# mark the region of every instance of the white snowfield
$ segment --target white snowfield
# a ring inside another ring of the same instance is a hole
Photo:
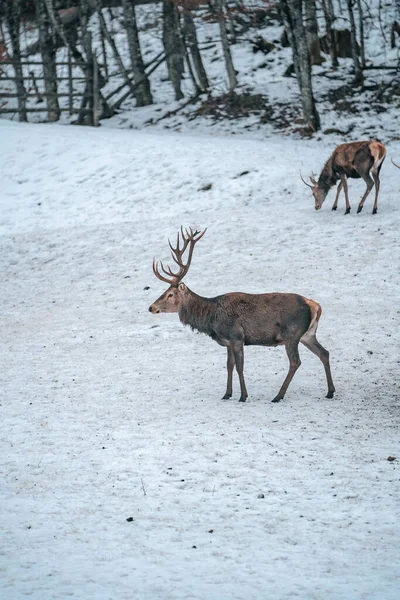
[[[337,142],[298,141],[273,137],[261,142],[242,137],[212,137],[42,125],[25,125],[1,121],[0,326],[1,385],[0,596],[2,600],[77,598],[81,600],[395,600],[400,597],[400,407],[399,360],[400,173],[390,162],[390,156],[399,162],[400,142],[390,144],[383,172],[378,214],[372,217],[373,193],[361,214],[355,214],[365,183],[349,181],[352,214],[344,216],[344,197],[332,213],[333,191],[319,213],[298,174],[320,170]],[[284,348],[245,348],[245,372],[249,401],[238,404],[239,386],[235,372],[233,400],[222,402],[226,381],[226,351],[210,339],[181,326],[177,315],[150,315],[147,307],[167,288],[152,275],[152,256],[171,264],[167,238],[173,239],[181,224],[209,230],[196,247],[186,284],[197,293],[210,297],[230,291],[300,293],[323,304],[318,339],[330,352],[336,396],[327,401],[324,368],[317,358],[301,347],[302,363],[282,403],[272,404],[289,365]]]

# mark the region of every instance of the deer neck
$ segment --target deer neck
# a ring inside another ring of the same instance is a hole
[[[213,324],[216,311],[216,304],[214,299],[205,298],[196,294],[189,289],[187,289],[187,294],[179,312],[180,321],[185,325],[189,325],[193,329],[211,336],[213,335]]]
[[[321,172],[320,176],[318,180],[318,184],[319,188],[323,190],[324,192],[328,193],[329,189],[336,184],[338,178],[336,173],[334,172],[333,167],[332,161],[333,160],[329,159]]]

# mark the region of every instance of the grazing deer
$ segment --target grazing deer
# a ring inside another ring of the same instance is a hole
[[[359,204],[357,213],[361,212],[367,197],[375,184],[376,188],[374,204],[372,214],[377,214],[378,197],[380,184],[379,174],[386,155],[386,148],[382,143],[373,140],[341,144],[336,148],[326,163],[317,182],[314,176],[310,176],[311,185],[306,182],[301,175],[302,181],[311,188],[315,199],[315,210],[320,209],[330,189],[340,180],[332,210],[336,210],[340,193],[344,187],[346,203],[346,214],[350,213],[351,208],[348,196],[347,178],[361,178],[365,181],[367,188]]]
[[[335,391],[330,369],[329,352],[316,340],[316,332],[321,313],[321,307],[317,302],[293,293],[250,294],[238,292],[226,294],[212,298],[204,298],[191,291],[182,281],[189,269],[195,245],[206,233],[181,228],[182,248],[178,231],[176,248],[169,243],[173,259],[179,268],[176,272],[160,263],[162,274],[158,262],[153,261],[153,270],[156,277],[170,286],[149,308],[150,313],[178,313],[181,323],[208,335],[222,346],[227,347],[227,367],[228,375],[226,392],[223,399],[232,397],[232,373],[235,365],[239,376],[241,392],[240,401],[245,402],[248,395],[243,374],[245,345],[285,346],[290,364],[288,373],[277,395],[272,401],[277,403],[283,398],[294,375],[301,363],[298,348],[300,341],[321,360],[324,366],[328,385],[327,398],[332,398]],[[184,262],[183,255],[188,248],[187,262]]]

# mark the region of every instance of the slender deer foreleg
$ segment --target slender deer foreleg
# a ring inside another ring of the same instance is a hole
[[[362,210],[366,199],[372,189],[374,185],[374,181],[370,176],[369,174],[364,175],[366,176],[362,176],[367,186],[367,188],[361,200],[356,213],[360,213]],[[378,192],[379,190],[379,184],[378,186]],[[375,209],[375,204],[374,207]]]
[[[286,345],[286,350],[289,360],[290,364],[288,373],[276,397],[271,402],[278,402],[284,398],[285,394],[290,383],[295,373],[300,366],[301,362],[298,350],[298,340],[295,341]]]
[[[227,386],[226,392],[222,399],[227,399],[231,398],[232,394],[232,384],[233,372],[235,364],[235,356],[233,348],[230,344],[227,348],[227,369],[228,373]]]
[[[347,179],[346,175],[343,174],[341,177],[341,183],[342,183],[345,194],[346,205],[346,209],[345,214],[349,214],[351,210],[351,208],[348,195],[348,190]]]
[[[248,396],[248,395],[245,383],[243,369],[244,371],[244,349],[243,342],[235,342],[233,346],[236,368],[238,374],[240,382],[241,394],[239,401],[241,402],[245,402]]]
[[[380,182],[379,173],[376,173],[372,172],[372,176],[373,176],[375,182],[375,186],[376,190],[375,191],[375,200],[373,208],[372,214],[376,214],[377,213],[378,203],[378,197],[380,186]]]
[[[335,387],[333,383],[330,367],[329,357],[329,353],[318,341],[314,335],[308,337],[304,336],[300,341],[312,352],[320,359],[324,366],[327,381],[328,389],[327,398],[333,398]]]
[[[337,211],[338,199],[343,187],[343,184],[341,180],[338,187],[336,196],[335,201],[332,207],[332,211]]]

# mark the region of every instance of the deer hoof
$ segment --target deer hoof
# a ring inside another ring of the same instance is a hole
[[[372,212],[373,216],[375,214],[377,214],[377,208],[374,208]]]
[[[350,208],[347,208],[345,212],[345,215],[349,214],[351,210],[351,206]]]
[[[326,398],[332,399],[334,395],[334,391],[328,391],[328,395],[327,393]]]
[[[363,208],[362,206],[359,206],[357,210],[357,214],[361,212]]]
[[[232,394],[230,394],[226,393],[222,398],[222,400],[227,400],[231,398]]]
[[[334,211],[338,210],[337,209],[337,206],[333,206],[331,210]]]
[[[280,402],[282,398],[280,398],[282,397],[278,395],[270,402],[276,403]]]
[[[242,397],[242,395],[239,400],[239,402],[246,402],[246,397]]]

